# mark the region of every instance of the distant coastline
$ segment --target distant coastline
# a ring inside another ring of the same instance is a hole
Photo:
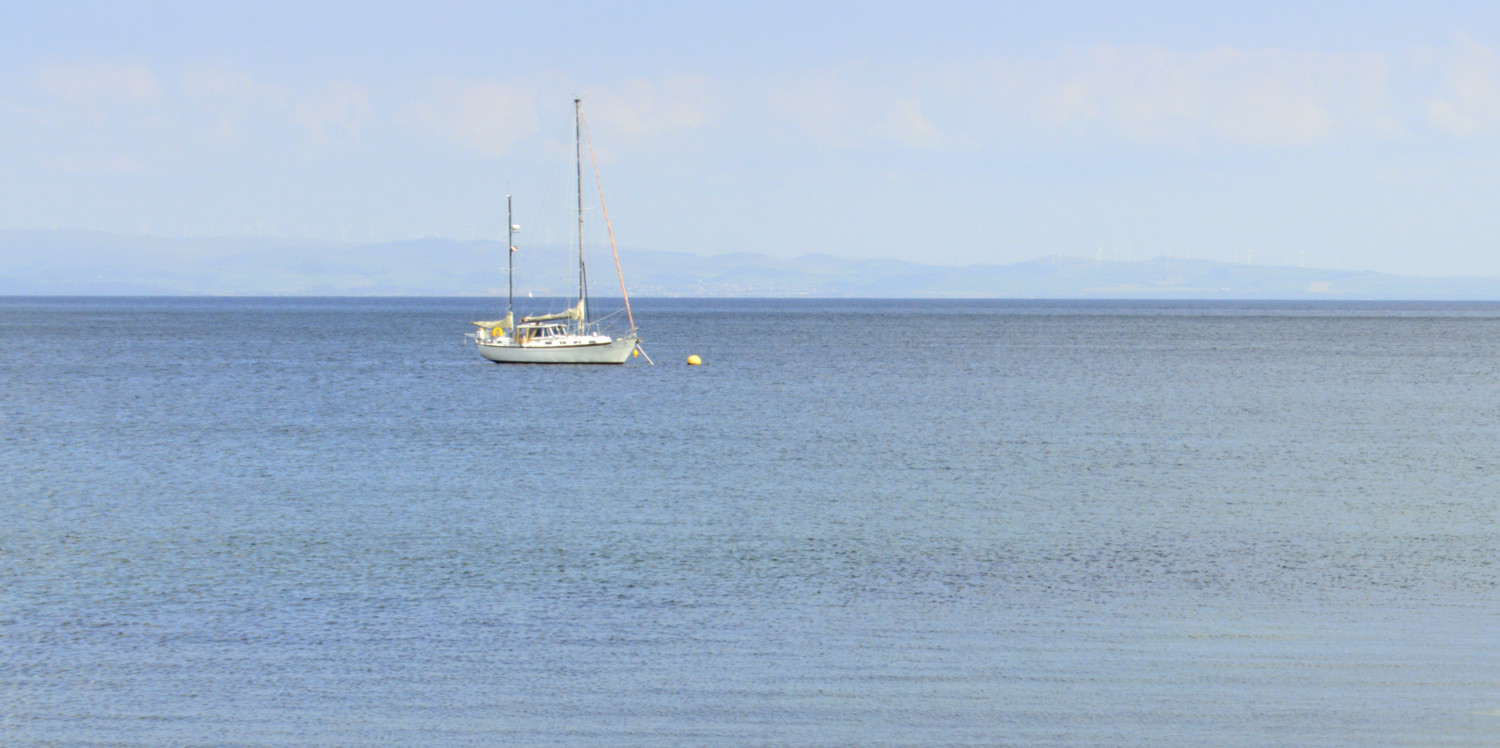
[[[633,295],[663,297],[902,298],[1000,298],[1220,300],[1500,300],[1500,278],[1424,278],[1342,270],[1250,265],[1166,257],[1137,261],[1052,257],[1010,264],[932,265],[889,259],[851,260],[816,254],[787,259],[747,253],[701,255],[631,249],[625,269]],[[269,238],[169,238],[74,231],[9,231],[0,231],[0,295],[489,296],[500,294],[502,243],[429,238],[383,243],[355,243]],[[542,296],[567,295],[555,278],[520,277],[516,290]],[[538,246],[531,251],[542,253],[563,249]],[[600,283],[601,294],[608,295],[611,284]]]

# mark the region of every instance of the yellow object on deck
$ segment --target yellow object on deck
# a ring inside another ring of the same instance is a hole
[[[701,359],[698,355],[694,354],[687,357],[687,364],[691,366],[697,366],[703,364]]]
[[[504,328],[501,326],[495,326],[491,332],[492,336],[498,338],[503,337],[504,333]]]

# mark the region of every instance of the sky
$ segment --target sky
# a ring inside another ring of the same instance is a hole
[[[515,194],[528,241],[565,236],[567,220],[530,234],[540,204],[560,209],[572,193],[572,98],[581,96],[615,235],[622,246],[710,255],[732,252],[902,259],[935,264],[1008,263],[1055,255],[1124,260],[1161,256],[1437,276],[1500,276],[1500,3],[1341,2],[718,3],[149,3],[10,3],[0,15],[0,229],[74,229],[163,236],[276,236],[366,242],[429,236],[495,239],[503,229],[505,194]]]

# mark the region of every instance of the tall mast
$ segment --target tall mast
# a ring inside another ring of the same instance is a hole
[[[585,302],[587,295],[586,270],[584,262],[583,229],[582,185],[581,172],[581,126],[580,122],[581,98],[575,98],[575,156],[577,191],[578,230],[579,272],[579,292],[578,297],[580,302]],[[587,308],[585,304],[585,322],[587,319]]]
[[[516,227],[513,221],[512,196],[507,194],[507,246],[506,251],[508,259],[508,284],[509,288],[507,312],[507,320],[513,319],[514,286],[513,281],[513,267],[515,250],[514,235]],[[512,321],[507,323],[513,325]]]
[[[636,332],[627,291],[623,279],[623,273],[620,266],[617,247],[615,242],[600,179],[597,165],[597,161],[593,151],[591,139],[588,135],[588,130],[586,118],[581,118],[584,126],[584,132],[590,143],[591,162],[595,174],[598,187],[602,213],[607,227],[612,253],[614,257],[626,312],[632,335]]]

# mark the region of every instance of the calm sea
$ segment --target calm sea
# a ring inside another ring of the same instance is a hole
[[[460,336],[496,307],[470,299],[0,299],[0,743],[9,746],[721,745],[1482,746],[1500,741],[1500,305],[1231,303],[642,300],[635,311],[655,367],[505,367],[482,362]]]

